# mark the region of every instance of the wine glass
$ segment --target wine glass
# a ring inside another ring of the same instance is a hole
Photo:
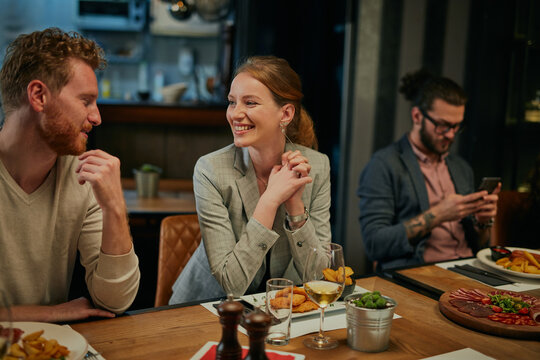
[[[1,289],[0,291],[0,359],[2,359],[7,353],[11,345],[13,337],[13,330],[11,318],[11,313],[9,303],[5,294]]]
[[[338,346],[338,341],[323,334],[324,312],[326,307],[337,300],[341,295],[343,291],[345,282],[345,271],[343,249],[340,245],[332,243],[322,248],[314,248],[310,250],[303,276],[304,288],[310,299],[314,302],[321,308],[320,321],[320,327],[318,335],[304,340],[304,344],[308,347],[314,349],[332,349]],[[329,268],[334,271],[328,271]]]

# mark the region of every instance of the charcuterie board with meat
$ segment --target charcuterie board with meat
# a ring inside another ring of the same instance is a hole
[[[509,291],[495,290],[487,292],[476,289],[460,289],[453,291],[446,292],[439,298],[439,309],[446,317],[455,322],[466,327],[494,335],[511,338],[540,340],[540,299],[524,294]]]

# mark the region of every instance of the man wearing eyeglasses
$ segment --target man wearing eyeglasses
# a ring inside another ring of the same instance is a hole
[[[479,249],[489,244],[490,230],[497,211],[497,202],[501,184],[490,194],[486,191],[475,192],[472,168],[463,159],[449,151],[459,132],[463,130],[466,95],[460,86],[448,78],[434,76],[423,70],[403,76],[400,91],[411,104],[412,129],[397,142],[375,153],[361,174],[358,193],[360,200],[360,222],[365,249],[369,259],[377,263],[377,270],[429,262],[434,262],[473,256]]]

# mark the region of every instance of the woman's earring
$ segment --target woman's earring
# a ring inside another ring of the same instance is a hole
[[[286,134],[286,128],[288,124],[288,122],[280,122],[280,126],[279,124],[281,130],[283,134]]]

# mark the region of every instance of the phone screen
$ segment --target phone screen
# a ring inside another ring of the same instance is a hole
[[[500,177],[484,177],[478,189],[479,191],[481,190],[485,190],[489,192],[487,193],[491,193],[494,191],[501,179]]]

